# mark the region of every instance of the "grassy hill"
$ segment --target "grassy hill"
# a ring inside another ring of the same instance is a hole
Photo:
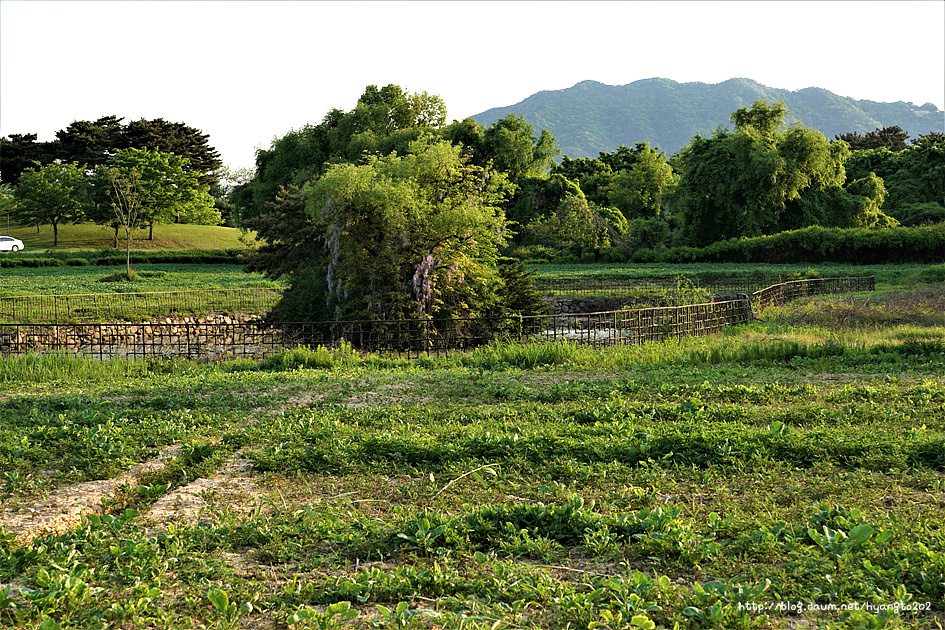
[[[612,151],[621,144],[631,146],[638,142],[646,141],[672,155],[697,134],[707,135],[720,125],[730,126],[729,117],[732,112],[758,100],[783,101],[796,119],[818,130],[830,139],[839,134],[855,131],[863,133],[887,126],[898,125],[912,137],[944,129],[945,114],[932,104],[918,106],[907,102],[883,103],[848,98],[814,87],[793,91],[768,87],[748,79],[732,79],[718,84],[680,83],[668,79],[652,78],[620,86],[612,86],[593,81],[584,81],[564,90],[539,92],[514,105],[492,109],[472,117],[480,124],[489,125],[511,113],[523,116],[537,129],[548,129],[556,138],[563,154],[572,157],[596,157],[602,151]]]
[[[148,229],[136,230],[132,250],[168,250],[249,248],[245,241],[252,237],[251,233],[240,240],[242,232],[238,228],[181,224],[155,225],[153,240],[148,240]],[[24,242],[24,252],[94,249],[99,250],[114,247],[114,229],[91,223],[60,225],[58,232],[58,245],[53,247],[53,231],[51,226],[25,227],[10,224],[9,229],[4,222],[0,227],[0,233],[18,238]],[[124,249],[124,235],[120,233],[119,249]]]

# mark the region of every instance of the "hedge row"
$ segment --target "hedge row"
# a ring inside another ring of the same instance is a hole
[[[19,254],[0,257],[0,267],[6,268],[17,267],[53,267],[94,265],[109,266],[125,265],[126,254],[112,250],[103,250],[96,252],[79,253],[73,252],[44,252],[40,254]],[[132,264],[142,264],[174,263],[179,264],[243,264],[246,250],[229,249],[227,250],[176,250],[136,251],[132,253]]]
[[[676,247],[658,253],[651,250],[638,250],[630,257],[630,262],[688,263],[693,262],[770,263],[820,263],[829,262],[859,264],[916,263],[945,263],[945,223],[930,226],[881,229],[851,229],[812,227],[761,237],[736,239],[717,242],[704,248]]]

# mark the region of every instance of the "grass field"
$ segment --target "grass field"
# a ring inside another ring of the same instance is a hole
[[[291,351],[262,363],[99,363],[61,356],[0,358],[0,493],[4,534],[0,543],[0,626],[30,628],[766,628],[943,628],[945,615],[945,291],[941,283],[884,285],[876,296],[822,297],[765,311],[762,321],[715,336],[602,351],[565,345],[496,346],[450,359],[403,360],[361,357],[347,348]]]
[[[284,283],[267,280],[260,274],[243,273],[241,265],[207,264],[202,265],[162,263],[158,264],[137,264],[133,266],[136,271],[149,274],[139,282],[102,282],[105,278],[125,268],[121,266],[44,267],[36,268],[0,269],[3,279],[0,295],[57,295],[99,293],[197,290],[254,287],[282,287]]]
[[[246,238],[241,239],[240,229],[226,227],[179,224],[155,225],[153,240],[148,240],[148,229],[134,231],[132,251],[141,250],[224,249],[247,248]],[[5,222],[0,222],[0,233],[18,238],[24,242],[24,252],[80,250],[96,250],[114,247],[114,230],[110,227],[89,223],[60,225],[58,231],[58,245],[53,247],[53,230],[49,224],[38,227],[23,227],[12,224],[8,227]],[[124,250],[124,236],[121,232],[118,249]]]

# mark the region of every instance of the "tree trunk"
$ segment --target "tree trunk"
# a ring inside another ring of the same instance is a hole
[[[130,265],[130,250],[132,237],[131,236],[131,230],[126,227],[126,274],[129,281],[130,281],[131,268]]]
[[[114,225],[114,248],[117,249],[119,248],[119,225],[115,224],[117,225]]]
[[[148,240],[152,240],[153,242],[153,222],[149,224],[149,236]]]
[[[58,244],[58,225],[55,221],[52,224],[54,235],[54,241],[53,245],[55,248]]]

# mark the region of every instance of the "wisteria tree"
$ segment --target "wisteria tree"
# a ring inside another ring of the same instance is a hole
[[[471,316],[486,312],[496,300],[495,293],[500,282],[494,269],[499,247],[506,238],[505,217],[500,205],[509,192],[506,175],[468,164],[458,148],[431,135],[412,142],[408,155],[375,156],[358,165],[336,164],[303,189],[303,197],[323,250],[317,269],[296,274],[293,289],[311,296],[313,311],[320,311],[334,318],[392,319]]]

